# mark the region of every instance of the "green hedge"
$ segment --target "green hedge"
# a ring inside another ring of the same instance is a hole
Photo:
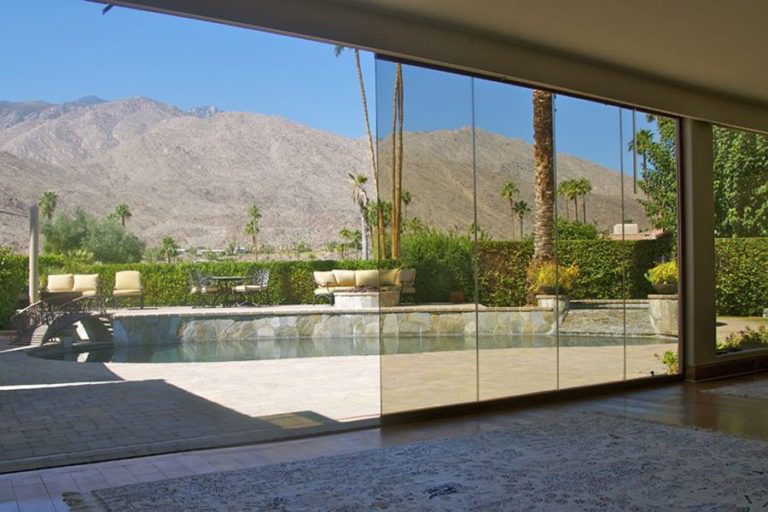
[[[19,301],[19,297],[24,291],[27,278],[26,266],[27,258],[13,253],[4,248],[0,248],[0,329],[5,329],[9,318],[13,315]]]
[[[528,266],[533,254],[533,243],[529,241],[518,242],[486,241],[480,241],[478,250],[479,302],[488,306],[517,306],[526,304],[526,275]]]
[[[725,238],[715,240],[716,258],[716,303],[718,314],[741,316],[761,316],[764,307],[768,307],[768,238]]]
[[[463,291],[466,300],[474,301],[474,280],[472,266],[472,244],[469,237],[450,233],[430,231],[409,234],[403,237],[401,245],[401,258],[403,267],[416,268],[416,286],[415,302],[448,302],[452,291]]]

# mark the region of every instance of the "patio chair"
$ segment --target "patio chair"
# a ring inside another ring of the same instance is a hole
[[[269,282],[270,271],[256,268],[250,268],[247,272],[244,281],[242,285],[236,285],[233,289],[234,292],[245,296],[249,295],[255,297],[256,295],[261,293],[265,295],[267,305],[271,303],[268,286]],[[256,305],[255,301],[250,304]]]
[[[210,306],[212,306],[216,303],[216,299],[219,294],[219,289],[206,273],[192,269],[188,274],[188,280],[190,287],[190,295],[210,296],[211,298]]]
[[[115,286],[113,292],[113,305],[116,309],[118,304],[118,299],[129,297],[139,297],[140,308],[144,308],[143,288],[141,282],[140,272],[136,271],[120,271],[115,273]]]

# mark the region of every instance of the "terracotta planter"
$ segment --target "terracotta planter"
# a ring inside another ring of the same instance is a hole
[[[677,293],[677,284],[673,283],[660,283],[652,285],[657,294],[670,295]]]

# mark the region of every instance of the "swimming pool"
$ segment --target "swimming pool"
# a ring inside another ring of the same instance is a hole
[[[55,346],[45,347],[30,351],[31,356],[53,360],[86,363],[186,363],[263,360],[350,356],[368,356],[500,349],[574,347],[623,347],[626,339],[627,346],[656,345],[676,343],[676,339],[665,337],[631,337],[555,335],[525,335],[499,336],[485,335],[478,338],[470,336],[416,337],[353,338],[303,339],[263,339],[228,341],[203,341],[192,343],[178,343],[119,345],[108,343],[82,344],[67,348]]]

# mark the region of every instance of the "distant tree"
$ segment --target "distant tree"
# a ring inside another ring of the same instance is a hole
[[[519,192],[517,185],[512,181],[507,181],[502,185],[501,192],[501,197],[508,200],[513,220],[513,227],[514,225],[515,212],[514,207],[515,197]]]
[[[358,259],[362,259],[362,234],[360,230],[352,231],[350,239],[353,247],[357,253]]]
[[[523,229],[523,224],[525,215],[531,212],[531,210],[527,202],[520,200],[515,202],[512,208],[514,213],[517,215],[519,221],[520,231],[520,240],[523,240],[524,236]]]
[[[346,228],[344,228],[338,233],[342,239],[342,259],[345,259],[346,255],[346,248],[350,247],[352,238],[352,231]]]
[[[256,204],[253,204],[248,211],[248,220],[245,226],[244,233],[252,238],[252,252],[257,255],[258,252],[257,238],[260,231],[259,222],[262,217],[260,210]]]
[[[596,225],[594,224],[583,223],[577,220],[571,220],[558,216],[556,220],[556,229],[558,240],[570,240],[581,239],[592,240],[600,238],[600,233]]]
[[[407,211],[408,207],[412,201],[412,197],[411,193],[407,190],[403,190],[401,194],[401,199],[404,206],[403,211],[402,219],[403,218],[404,227],[406,226],[407,218]]]
[[[570,218],[569,209],[569,201],[573,200],[575,201],[576,196],[574,184],[574,180],[563,180],[558,184],[557,189],[557,195],[561,196],[565,199],[564,203],[566,208],[566,218]],[[578,217],[578,211],[574,214]]]
[[[94,217],[88,214],[83,210],[78,208],[73,217],[63,214],[57,215],[51,222],[47,222],[42,228],[41,231],[45,239],[44,251],[50,253],[62,254],[68,251],[78,250],[83,248],[85,240],[96,221]]]
[[[53,219],[53,216],[57,206],[58,202],[58,197],[56,193],[51,191],[48,191],[41,194],[38,203],[40,210],[41,215],[49,222]]]
[[[582,178],[575,181],[574,186],[576,190],[577,195],[581,197],[582,209],[583,219],[582,217],[582,222],[586,224],[587,220],[586,215],[586,197],[592,190],[592,185],[590,180],[586,178]],[[578,210],[575,217],[578,219]]]
[[[124,203],[120,203],[116,208],[114,214],[119,219],[121,224],[123,228],[125,228],[127,219],[132,218],[132,213],[128,205]]]
[[[377,226],[377,231],[380,229],[384,230],[384,235],[377,233],[377,237],[378,243],[386,243],[386,231],[390,224],[392,212],[392,206],[390,202],[386,201],[369,201],[368,216],[370,226]],[[386,253],[386,247],[381,248],[377,248],[377,252],[382,258]]]
[[[159,256],[163,258],[170,264],[172,259],[178,255],[179,246],[171,236],[165,236],[159,246],[158,251]]]
[[[117,220],[107,218],[92,225],[83,243],[83,248],[93,254],[95,260],[104,263],[132,263],[141,261],[146,246],[139,238],[125,230]]]
[[[352,186],[352,198],[358,209],[362,231],[362,259],[369,260],[370,250],[371,230],[368,215],[368,198],[367,193],[364,187],[367,182],[367,177],[363,175],[354,175],[348,174],[350,182]]]
[[[68,250],[61,254],[62,262],[62,270],[66,273],[75,273],[80,272],[85,265],[90,264],[93,260],[93,254],[83,249],[74,249],[72,250]]]

